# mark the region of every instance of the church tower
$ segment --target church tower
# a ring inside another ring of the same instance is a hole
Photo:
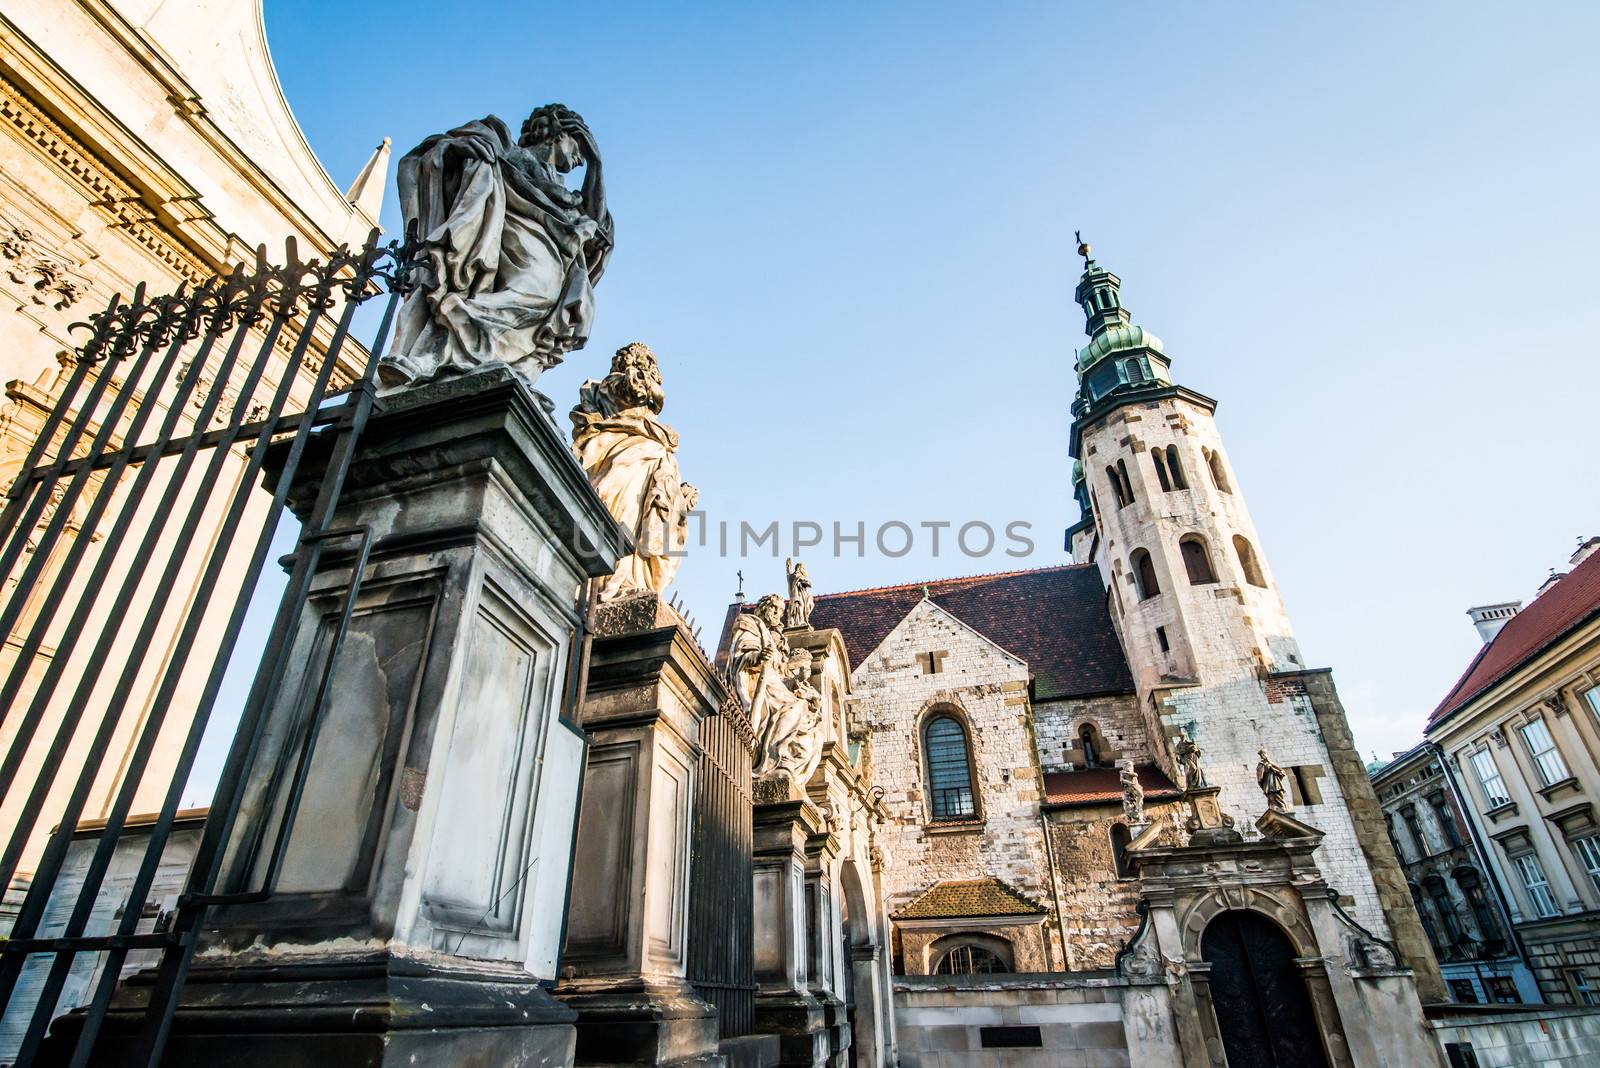
[[[1315,860],[1345,906],[1369,929],[1396,940],[1408,959],[1422,955],[1430,968],[1432,959],[1329,672],[1306,667],[1241,489],[1214,420],[1215,400],[1175,382],[1161,339],[1135,323],[1122,301],[1120,278],[1093,260],[1088,244],[1078,245],[1086,265],[1074,295],[1085,316],[1089,341],[1076,355],[1078,391],[1072,405],[1073,487],[1083,518],[1066,532],[1075,561],[1098,564],[1159,763],[1176,775],[1173,744],[1183,729],[1201,746],[1208,784],[1222,787],[1220,801],[1248,836],[1265,805],[1255,777],[1259,749],[1287,770],[1292,814],[1326,833]]]

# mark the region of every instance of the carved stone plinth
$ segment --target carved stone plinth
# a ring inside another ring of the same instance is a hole
[[[578,1012],[577,1064],[720,1065],[717,1012],[686,983],[688,900],[697,743],[701,723],[727,696],[706,658],[669,609],[653,594],[608,604],[598,614],[582,717],[590,745],[582,796],[562,981],[556,996]]]
[[[276,845],[283,841],[281,871],[269,896],[213,908],[175,1018],[165,1063],[254,1066],[556,1064],[571,1057],[574,1014],[539,985],[555,978],[584,748],[583,734],[560,716],[575,626],[574,599],[581,580],[604,572],[628,546],[522,377],[502,368],[437,382],[389,396],[361,439],[332,525],[371,532],[372,546],[343,645],[334,664],[295,818],[284,817],[340,610],[352,583],[353,552],[331,545],[315,572],[310,597],[290,636],[289,670],[245,774],[242,807],[225,853],[220,892],[242,894],[262,889]],[[106,1029],[113,1043],[138,1025],[139,982],[118,993]],[[303,514],[320,488],[319,440],[291,500]]]
[[[806,877],[808,843],[823,830],[817,808],[804,798],[761,803],[760,785],[754,813],[754,883],[756,994],[755,1029],[780,1036],[780,1065],[813,1067],[826,1064],[832,1052],[826,1010],[809,989],[808,939]]]

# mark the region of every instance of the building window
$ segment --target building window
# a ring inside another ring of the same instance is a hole
[[[1136,384],[1141,383],[1145,380],[1145,376],[1142,364],[1137,358],[1126,362],[1126,368],[1127,378],[1130,384]]]
[[[1408,805],[1401,810],[1401,815],[1408,832],[1420,858],[1426,858],[1432,853],[1418,820],[1414,807]]]
[[[1118,878],[1128,878],[1131,874],[1128,864],[1127,850],[1131,840],[1131,832],[1125,824],[1115,822],[1110,829],[1110,839],[1115,869]]]
[[[1164,653],[1170,653],[1170,642],[1164,627],[1157,627],[1155,632],[1160,650]]]
[[[941,673],[944,661],[948,654],[947,650],[935,650],[920,654],[921,665],[925,674]]]
[[[1199,535],[1189,534],[1180,539],[1180,550],[1190,584],[1195,585],[1215,583],[1216,579],[1205,542]]]
[[[1203,448],[1202,454],[1207,466],[1214,486],[1221,492],[1232,493],[1231,488],[1221,461],[1220,455],[1215,451]]]
[[[1450,979],[1448,982],[1453,1000],[1459,1003],[1475,1004],[1479,1001],[1474,983],[1471,979]]]
[[[1244,537],[1236,535],[1233,539],[1234,548],[1246,580],[1251,585],[1265,588],[1267,584],[1251,544]]]
[[[1174,488],[1169,478],[1163,450],[1159,447],[1149,450],[1160,487],[1164,491],[1170,491]]]
[[[1572,846],[1575,853],[1588,874],[1597,892],[1600,893],[1600,834],[1574,840]]]
[[[1585,691],[1583,695],[1593,714],[1600,719],[1600,685],[1597,685]]]
[[[1470,868],[1461,868],[1454,872],[1454,878],[1471,910],[1478,929],[1479,938],[1485,945],[1485,953],[1493,953],[1488,944],[1498,943],[1501,939],[1498,923],[1488,901],[1478,872]]]
[[[1567,982],[1575,1003],[1587,1006],[1593,1006],[1600,1005],[1600,997],[1598,997],[1590,975],[1585,969],[1571,968],[1566,971]]]
[[[1532,910],[1537,918],[1549,918],[1557,915],[1559,911],[1543,868],[1536,856],[1530,853],[1513,858],[1513,863],[1526,890],[1532,906]]]
[[[1127,503],[1132,503],[1136,500],[1125,462],[1119,459],[1116,466],[1122,489]]]
[[[1495,808],[1510,802],[1503,780],[1496,766],[1491,752],[1487,748],[1474,752],[1471,756],[1471,763],[1490,808]]]
[[[1543,719],[1537,719],[1522,726],[1519,730],[1538,771],[1542,784],[1547,787],[1571,776],[1554,742],[1547,725]]]
[[[923,730],[928,773],[932,821],[954,821],[976,818],[976,807],[972,788],[970,758],[965,730],[959,721],[948,715],[937,715],[929,719]]]
[[[1408,883],[1408,888],[1412,896],[1415,909],[1423,927],[1427,941],[1439,951],[1445,948],[1441,943],[1429,911],[1425,904],[1420,887],[1413,883]]]
[[[1434,876],[1426,880],[1428,891],[1443,927],[1443,933],[1446,944],[1453,947],[1459,945],[1461,938],[1461,930],[1454,905],[1449,896],[1447,888],[1441,878]]]
[[[977,945],[963,944],[953,948],[940,959],[935,969],[935,974],[960,975],[1004,973],[1010,970],[1000,958],[989,950]]]
[[[1119,460],[1115,466],[1108,465],[1106,469],[1107,478],[1111,486],[1119,508],[1132,503],[1135,498],[1124,460]]]
[[[1510,977],[1502,976],[1490,976],[1485,979],[1489,995],[1493,1003],[1508,1004],[1521,1004],[1521,999],[1514,982]]]
[[[1150,553],[1146,549],[1135,549],[1130,558],[1137,594],[1140,600],[1146,600],[1161,593]]]
[[[1178,450],[1175,445],[1169,445],[1165,449],[1168,469],[1174,490],[1187,490],[1187,482],[1180,462]]]
[[[1429,801],[1434,811],[1436,820],[1449,848],[1453,849],[1462,847],[1463,843],[1456,823],[1444,795],[1441,793],[1430,796]]]

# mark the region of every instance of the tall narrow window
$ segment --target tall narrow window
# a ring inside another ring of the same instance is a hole
[[[1572,842],[1574,852],[1585,869],[1597,893],[1600,893],[1600,834],[1577,839]]]
[[[1557,915],[1559,910],[1542,865],[1534,854],[1530,853],[1513,858],[1513,863],[1526,890],[1535,916],[1539,918],[1548,918]]]
[[[1145,600],[1160,594],[1160,589],[1150,554],[1146,549],[1135,549],[1130,558],[1136,590],[1140,600]]]
[[[1548,786],[1568,778],[1570,774],[1554,742],[1547,725],[1543,719],[1537,719],[1520,727],[1520,732],[1537,769],[1543,785]]]
[[[1195,585],[1215,583],[1216,579],[1205,542],[1199,535],[1191,534],[1183,537],[1180,541],[1180,550],[1190,584]]]
[[[1494,913],[1489,904],[1480,878],[1475,870],[1468,868],[1461,868],[1454,871],[1454,878],[1463,895],[1472,911],[1478,930],[1480,940],[1486,943],[1501,940],[1500,929]]]
[[[1443,928],[1442,933],[1446,940],[1446,944],[1453,946],[1460,942],[1461,930],[1454,904],[1442,879],[1436,876],[1431,876],[1426,880],[1428,891],[1432,899]]]
[[[1130,501],[1129,495],[1124,489],[1123,483],[1115,467],[1108,465],[1106,469],[1106,474],[1118,507],[1126,506]]]
[[[1600,719],[1600,684],[1588,689],[1584,692],[1584,696],[1587,703],[1594,715]]]
[[[1164,492],[1172,489],[1163,452],[1160,448],[1152,448],[1150,453],[1159,484]]]
[[[931,818],[935,821],[951,821],[975,818],[976,813],[966,732],[960,722],[948,715],[937,715],[930,718],[924,728],[924,744],[927,763]]]
[[[1232,492],[1228,479],[1219,454],[1215,450],[1203,449],[1202,454],[1206,462],[1214,486],[1221,492]]]
[[[1141,383],[1145,380],[1145,376],[1142,363],[1137,359],[1126,361],[1126,371],[1128,381],[1132,384],[1136,384]]]
[[[1119,459],[1116,466],[1126,503],[1132,503],[1136,500],[1125,462]]]
[[[1487,748],[1472,753],[1471,762],[1490,809],[1509,803],[1510,799],[1491,752]]]
[[[1101,753],[1095,737],[1095,728],[1090,724],[1084,724],[1079,730],[1080,744],[1086,768],[1098,767],[1101,762]]]
[[[1429,801],[1434,811],[1436,820],[1447,844],[1448,848],[1461,848],[1463,844],[1456,822],[1443,793],[1438,793],[1430,796]]]
[[[1267,585],[1252,546],[1243,536],[1234,535],[1233,543],[1241,568],[1248,583],[1254,586],[1263,588]]]
[[[1401,810],[1401,815],[1410,836],[1416,848],[1419,857],[1426,858],[1431,855],[1432,851],[1422,830],[1414,807],[1408,805]]]
[[[1179,457],[1178,451],[1175,445],[1169,445],[1165,449],[1168,469],[1174,489],[1181,490],[1188,488],[1186,480]]]

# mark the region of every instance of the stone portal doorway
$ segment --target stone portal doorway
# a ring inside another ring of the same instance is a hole
[[[1327,1061],[1310,996],[1291,941],[1278,926],[1262,914],[1248,910],[1228,910],[1217,915],[1205,928],[1201,948],[1203,957],[1210,965],[1211,995],[1229,1068],[1327,1068]]]

